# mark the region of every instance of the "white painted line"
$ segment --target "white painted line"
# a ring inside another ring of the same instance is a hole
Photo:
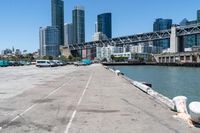
[[[77,108],[80,104],[85,94],[86,90],[87,90],[92,78],[93,74],[91,74],[88,80],[85,88],[77,104],[76,108],[73,112],[69,122],[68,123],[66,127],[66,129],[64,133],[68,133],[74,118],[77,112]]]
[[[6,124],[1,127],[0,128],[1,131],[5,125],[6,126],[13,122],[19,118],[21,117],[19,116],[22,116],[29,111],[41,103],[36,103],[34,104],[21,113],[19,114],[14,118]],[[69,83],[74,79],[74,78],[75,77],[71,78],[68,82],[64,83],[59,87],[55,89],[46,96],[40,100],[45,100],[46,99],[58,91],[64,86]]]

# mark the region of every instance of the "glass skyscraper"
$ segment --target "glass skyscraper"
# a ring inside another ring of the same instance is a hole
[[[183,36],[182,41],[184,48],[190,48],[194,46],[200,46],[200,34],[196,34],[194,35],[189,35]],[[185,21],[185,19],[182,21],[181,21],[180,25],[183,26],[195,25],[200,24],[200,10],[197,10],[197,18],[196,20],[188,21],[189,20]],[[182,22],[186,21],[185,22],[185,23]]]
[[[62,0],[51,0],[51,5],[52,21],[52,26],[53,26],[58,28],[60,33],[60,45],[64,45],[64,1]]]
[[[200,24],[200,10],[197,10],[197,23]]]
[[[80,6],[76,6],[72,12],[72,16],[73,30],[73,44],[77,44],[84,43],[85,41],[85,14],[84,7]]]
[[[171,28],[172,24],[172,19],[165,19],[160,18],[156,19],[156,20],[153,25],[153,30],[154,32],[163,30],[167,30]],[[154,45],[159,47],[163,47],[161,48],[166,49],[170,47],[170,41],[169,39],[166,39],[162,40],[154,41]]]
[[[48,26],[44,28],[41,27],[39,31],[40,45],[40,56],[49,56],[56,57],[60,54],[59,50],[60,38],[60,32],[58,28],[56,27],[50,26]]]
[[[104,13],[97,16],[97,26],[98,32],[102,32],[105,36],[106,35],[107,38],[112,38],[112,14],[110,13]]]
[[[72,23],[68,24],[66,23],[64,26],[64,36],[65,42],[65,46],[68,46],[73,44],[73,24]]]

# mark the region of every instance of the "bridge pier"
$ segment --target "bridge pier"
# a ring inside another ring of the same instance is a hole
[[[198,53],[197,56],[197,63],[200,63],[200,55]]]
[[[179,42],[179,38],[177,36],[177,30],[176,26],[172,26],[171,30],[170,41],[170,48],[171,52],[175,53],[178,52],[179,52],[179,44],[178,46]]]

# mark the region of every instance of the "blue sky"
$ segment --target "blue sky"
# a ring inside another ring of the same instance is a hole
[[[85,20],[86,26],[86,41],[91,41],[94,30],[94,26],[96,19],[97,15],[106,12],[111,12],[113,21],[113,37],[128,35],[152,31],[152,27],[153,21],[157,18],[169,18],[173,19],[173,23],[179,23],[183,18],[187,18],[190,20],[196,19],[196,12],[200,7],[200,0],[65,0],[65,23],[71,23],[72,9],[77,5],[83,5],[85,8],[86,16]],[[36,51],[39,47],[39,27],[51,25],[51,4],[50,0],[1,0],[0,9],[0,50],[7,48],[11,48],[13,46],[22,50],[28,50],[28,52]]]

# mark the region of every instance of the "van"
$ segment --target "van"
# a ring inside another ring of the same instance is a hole
[[[49,60],[36,60],[36,66],[39,67],[51,67],[51,64]]]

